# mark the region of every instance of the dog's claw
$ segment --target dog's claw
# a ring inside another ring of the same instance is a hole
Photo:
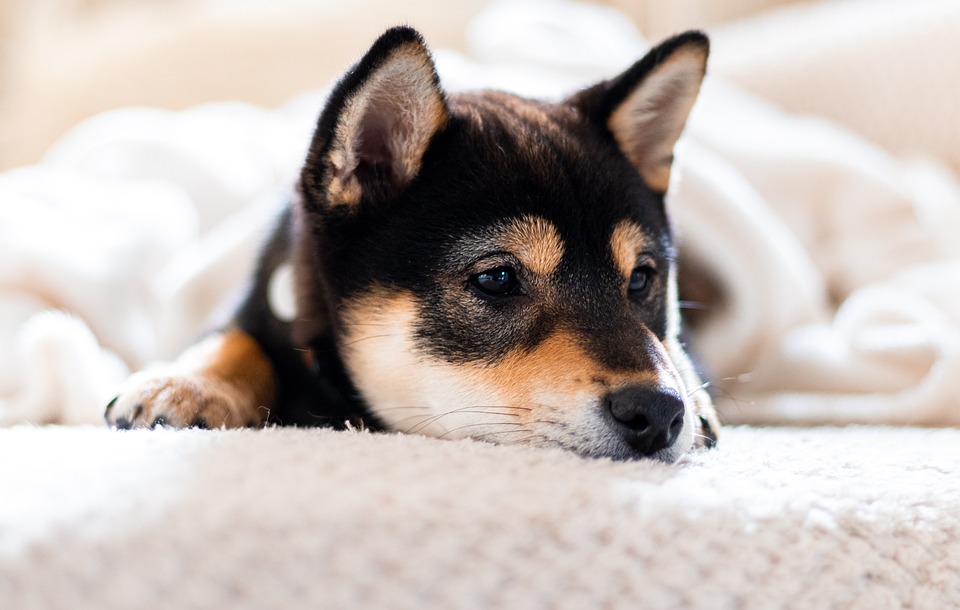
[[[697,415],[700,423],[703,447],[709,449],[715,447],[717,443],[717,436],[713,429],[707,417],[701,414]]]
[[[110,412],[120,397],[121,396],[117,395],[109,401],[105,408],[104,415],[104,420],[108,420]]]

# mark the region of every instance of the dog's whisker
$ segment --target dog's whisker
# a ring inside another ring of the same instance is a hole
[[[425,427],[430,425],[442,418],[450,415],[464,413],[472,413],[474,409],[499,408],[509,408],[507,407],[479,407],[471,405],[448,411],[426,419],[418,425],[406,431],[409,433],[417,432]],[[494,415],[506,415],[499,413],[487,413]]]
[[[455,412],[459,413],[489,415],[503,417],[519,417],[519,414],[509,413],[500,413],[492,411],[488,411],[481,408],[471,410],[464,410],[462,409]],[[411,419],[425,417],[421,413],[407,416],[395,421],[393,425],[400,425],[404,422]],[[438,419],[444,416],[449,415],[454,412],[448,412],[435,417]]]
[[[442,439],[448,435],[465,429],[482,426],[495,426],[504,425],[523,426],[524,424],[517,422],[479,422],[481,423],[466,424],[447,431],[436,437]]]
[[[353,341],[349,342],[343,344],[344,347],[354,346],[362,342],[374,339],[390,338],[393,335],[387,334],[383,334],[381,335],[370,335],[359,338]]]
[[[505,407],[468,406],[448,411],[428,418],[407,430],[406,433],[415,433],[445,417],[456,414],[483,414],[501,416],[512,416],[516,418],[517,414],[501,413],[485,410],[493,408],[511,408]]]
[[[441,417],[453,412],[458,412],[476,414],[484,414],[502,417],[511,417],[515,418],[521,416],[511,411],[530,411],[531,409],[527,407],[518,407],[502,405],[477,405],[470,407],[465,407],[449,412],[440,415]],[[402,405],[398,406],[377,409],[383,413],[404,410],[413,410],[428,411],[431,407],[424,405]],[[412,419],[419,419],[425,417],[427,414],[419,413],[415,413],[392,421],[392,426],[401,426],[406,422]],[[419,424],[429,423],[420,420]],[[418,428],[416,425],[408,431]]]
[[[512,444],[522,443],[536,436],[531,434],[529,429],[523,428],[512,430],[494,431],[471,435],[472,439],[480,441],[495,443],[501,442],[501,438],[499,435],[522,433],[527,433],[527,436],[521,437],[502,438],[504,442]]]
[[[450,414],[451,413],[446,413],[427,418],[404,431],[408,434],[413,434],[418,432],[423,429],[431,425],[440,419]]]
[[[532,409],[525,407],[519,407],[500,405],[469,405],[446,413],[461,411],[467,409],[485,409],[516,410],[529,411]],[[379,408],[376,410],[385,412],[389,411],[415,409],[425,410],[432,409],[427,405],[398,405],[396,406]],[[506,415],[516,416],[516,414],[508,413],[503,413]]]
[[[389,328],[396,328],[395,324],[382,323],[372,322],[353,322],[350,326],[359,327],[366,327]]]
[[[687,392],[686,396],[689,397],[696,393],[700,391],[704,391],[713,384],[709,380],[700,385],[693,388]]]
[[[491,435],[506,434],[514,434],[520,432],[531,432],[531,430],[524,425],[520,424],[512,424],[523,427],[519,427],[505,430],[499,430],[484,432],[472,436],[472,438],[480,438]]]
[[[486,410],[486,408],[481,407],[475,409],[462,411],[465,413],[476,414],[481,414],[494,415],[502,417],[519,417],[519,415],[515,413],[502,413],[490,410]]]
[[[562,422],[556,420],[542,419],[533,420],[527,423],[529,424],[536,424],[562,430],[568,428],[568,425]]]

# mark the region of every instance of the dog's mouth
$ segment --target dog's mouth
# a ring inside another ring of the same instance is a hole
[[[622,461],[648,459],[669,463],[676,461],[695,448],[699,425],[688,406],[681,404],[669,412],[655,415],[646,410],[646,414],[631,413],[608,396],[574,409],[542,405],[530,406],[508,406],[484,404],[442,409],[432,406],[386,406],[374,410],[390,430],[445,439],[470,439],[498,444],[518,444],[546,448],[560,448],[590,458],[606,458]],[[654,402],[649,403],[652,408],[664,408]]]
[[[530,439],[529,443],[543,447],[559,447],[589,458],[606,458],[622,461],[645,459],[673,463],[695,448],[697,422],[690,409],[682,400],[665,408],[660,397],[655,397],[643,404],[646,408],[633,410],[618,403],[615,396],[634,393],[632,389],[608,395],[587,406],[576,410],[571,419],[543,417],[533,420],[530,428],[537,431],[537,436]],[[542,407],[539,411],[556,414],[557,409]],[[569,412],[566,408],[560,412]]]

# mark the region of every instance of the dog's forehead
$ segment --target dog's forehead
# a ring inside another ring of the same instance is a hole
[[[455,119],[447,137],[441,138],[421,181],[428,198],[442,201],[443,210],[431,210],[436,215],[460,222],[462,232],[493,239],[526,253],[535,265],[554,267],[571,241],[610,244],[618,261],[626,250],[635,250],[643,244],[660,248],[669,232],[661,201],[648,188],[614,143],[569,105],[535,101],[500,92],[485,92],[453,96],[449,102]]]
[[[435,272],[461,273],[474,261],[499,250],[519,259],[522,266],[540,275],[549,275],[562,266],[568,275],[600,270],[607,276],[622,275],[645,247],[664,256],[670,252],[670,234],[661,199],[648,189],[631,163],[620,153],[612,139],[568,106],[533,101],[500,92],[450,96],[451,121],[430,145],[419,174],[398,200],[386,206],[372,206],[337,226],[336,239],[330,239],[331,267],[346,289],[360,288],[377,280],[408,286],[430,281]]]

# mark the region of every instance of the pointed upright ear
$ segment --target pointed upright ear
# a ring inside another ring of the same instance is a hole
[[[708,38],[701,32],[691,31],[664,41],[622,74],[608,81],[602,82],[573,96],[569,101],[592,120],[605,125],[624,154],[637,169],[647,184],[655,191],[665,193],[669,185],[674,146],[679,138],[695,101],[705,74],[709,47]]]
[[[416,176],[431,139],[448,121],[448,110],[432,59],[419,33],[408,27],[395,27],[383,34],[360,61],[335,86],[320,117],[301,177],[301,190],[308,208],[355,207],[363,200],[382,200],[397,196]]]

